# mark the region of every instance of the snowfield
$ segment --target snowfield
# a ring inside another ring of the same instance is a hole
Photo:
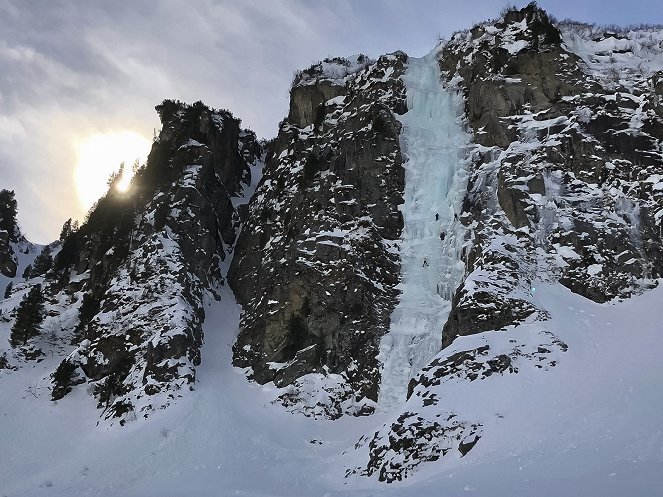
[[[596,304],[556,284],[538,287],[534,298],[552,312],[551,321],[528,323],[505,332],[490,332],[459,339],[437,357],[487,344],[498,346],[505,342],[504,333],[521,342],[538,339],[538,330],[549,330],[568,345],[568,351],[558,353],[558,365],[546,371],[532,367],[476,381],[456,380],[445,384],[440,407],[480,421],[484,427],[482,439],[465,457],[453,454],[422,466],[410,479],[388,485],[365,477],[344,478],[346,468],[362,463],[361,453],[352,448],[361,435],[370,433],[408,406],[397,405],[392,411],[361,418],[344,417],[336,421],[317,420],[290,414],[272,402],[280,390],[247,382],[242,371],[230,367],[231,344],[237,331],[239,309],[227,288],[221,302],[208,303],[205,330],[206,338],[196,391],[168,409],[120,427],[100,420],[92,398],[80,388],[58,403],[51,402],[47,375],[58,363],[56,356],[24,367],[20,372],[0,370],[0,437],[3,447],[0,457],[0,495],[17,496],[268,496],[475,495],[600,496],[656,495],[661,483],[660,467],[663,462],[663,389],[659,386],[663,373],[661,330],[663,286],[623,302]]]

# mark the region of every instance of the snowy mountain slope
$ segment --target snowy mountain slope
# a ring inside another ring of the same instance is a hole
[[[465,474],[465,483],[480,495],[508,495],[508,490],[521,495],[577,495],[596,494],[594,487],[601,488],[600,495],[620,495],[641,488],[653,492],[658,480],[654,468],[661,463],[663,445],[658,413],[663,398],[656,379],[660,368],[655,358],[662,350],[654,308],[661,294],[660,288],[630,301],[613,304],[597,304],[577,296],[557,285],[542,285],[534,301],[550,310],[551,316],[547,322],[525,324],[499,332],[489,332],[462,338],[437,356],[438,364],[466,351],[489,348],[478,364],[500,354],[511,358],[507,368],[500,372],[499,361],[493,363],[494,373],[487,368],[469,368],[474,359],[450,361],[461,375],[445,373],[438,385],[424,382],[424,378],[436,379],[436,367],[423,373],[403,411],[415,412],[430,424],[450,416],[465,429],[453,431],[446,439],[419,439],[417,448],[422,455],[432,451],[450,451],[439,463],[426,463],[414,480],[425,480],[435,474]],[[387,436],[397,437],[404,432],[390,428],[375,434],[373,446],[364,443],[360,451],[372,447],[374,467],[389,474],[390,462],[401,462],[404,455],[379,451]],[[461,438],[473,424],[480,427],[476,446],[463,457],[459,449],[460,441],[472,442],[477,438],[473,433],[468,441]],[[501,477],[481,482],[483,471]],[[416,466],[418,458],[410,458],[405,462]],[[480,373],[476,378],[466,374],[474,370]],[[533,360],[525,357],[528,352],[533,354]],[[408,470],[400,468],[401,476]]]
[[[133,209],[111,209],[123,199],[111,195],[76,237],[66,239],[56,255],[55,270],[16,284],[11,297],[1,302],[0,338],[7,338],[21,297],[37,284],[44,285],[46,316],[41,333],[22,348],[5,346],[10,366],[0,370],[0,438],[9,449],[0,454],[0,495],[240,495],[259,496],[360,495],[657,495],[663,461],[660,314],[663,265],[661,177],[663,124],[660,30],[613,32],[567,23],[556,25],[534,3],[456,35],[419,60],[399,52],[373,60],[362,56],[327,59],[297,75],[291,93],[291,109],[275,140],[261,145],[226,112],[168,101],[161,109],[164,126],[147,168],[140,173]],[[265,161],[260,185],[247,187],[249,169],[258,170]],[[73,374],[55,383],[51,374],[64,366],[73,366]]]
[[[0,437],[4,442],[3,463],[0,467],[0,491],[9,496],[86,495],[167,496],[190,495],[303,496],[436,495],[440,493],[501,496],[655,495],[660,483],[659,469],[663,459],[663,435],[660,424],[663,395],[657,381],[662,376],[659,304],[663,294],[661,287],[622,302],[598,304],[574,294],[559,285],[545,285],[537,290],[537,303],[551,309],[551,319],[544,323],[524,324],[504,332],[489,332],[463,338],[436,357],[441,361],[460,351],[489,346],[502,353],[506,337],[534,346],[541,330],[551,331],[568,346],[568,350],[552,350],[546,357],[547,371],[528,361],[518,364],[518,373],[496,373],[483,379],[451,378],[431,391],[441,398],[436,406],[422,407],[422,397],[415,394],[404,407],[434,422],[441,412],[454,412],[458,419],[482,425],[481,441],[462,458],[455,442],[448,456],[432,462],[425,462],[404,482],[388,485],[362,477],[345,478],[345,471],[366,462],[367,445],[354,450],[355,440],[398,418],[400,411],[359,418],[347,417],[332,421],[293,416],[272,403],[280,389],[247,382],[242,372],[230,367],[231,349],[239,320],[239,309],[226,289],[221,289],[221,302],[207,302],[202,357],[215,359],[200,364],[196,389],[175,405],[125,426],[98,425],[94,400],[79,389],[57,404],[51,403],[45,379],[56,363],[50,358],[18,372],[2,371],[3,398],[13,399],[0,405]]]

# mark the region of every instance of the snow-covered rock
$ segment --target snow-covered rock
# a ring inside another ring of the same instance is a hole
[[[94,395],[106,418],[136,419],[166,406],[194,386],[196,368],[201,362],[203,300],[206,295],[217,295],[225,280],[220,267],[234,246],[240,221],[231,199],[243,196],[243,190],[250,182],[250,167],[260,162],[261,148],[253,133],[240,130],[238,121],[228,112],[212,110],[200,103],[190,105],[166,100],[157,107],[163,127],[153,146],[147,164],[136,172],[130,191],[125,194],[111,186],[107,195],[98,201],[83,225],[54,247],[55,266],[44,275],[32,276],[25,285],[42,284],[47,298],[47,317],[42,326],[42,335],[53,335],[46,343],[40,336],[33,340],[35,349],[44,354],[57,354],[62,360],[53,376],[53,398],[59,400],[78,385]],[[15,284],[13,303],[27,290]],[[18,361],[22,353],[13,351]]]
[[[398,245],[403,219],[398,206],[402,203],[403,183],[399,135],[401,125],[394,115],[405,111],[404,88],[401,76],[406,55],[397,52],[372,61],[362,57],[357,65],[341,59],[316,65],[297,78],[291,92],[290,116],[282,122],[278,136],[271,144],[262,179],[250,203],[248,219],[240,237],[229,274],[230,283],[244,309],[238,339],[234,347],[234,364],[250,368],[250,377],[262,383],[272,381],[282,387],[307,374],[328,372],[341,375],[359,399],[377,400],[379,365],[376,357],[380,337],[385,333],[396,300],[399,275]],[[345,405],[345,389],[339,389],[339,405]],[[367,414],[371,409],[351,409],[352,414]],[[302,397],[292,393],[290,400]]]

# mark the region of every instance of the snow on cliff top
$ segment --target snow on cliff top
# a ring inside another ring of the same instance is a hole
[[[293,86],[298,85],[308,85],[317,83],[320,80],[341,80],[340,83],[348,76],[357,73],[376,61],[362,54],[357,54],[347,58],[341,57],[327,58],[313,65],[307,69],[298,72],[293,81]]]
[[[558,27],[561,31],[563,40],[568,50],[579,56],[592,74],[607,79],[627,81],[631,76],[649,77],[658,71],[663,71],[663,27],[646,27],[627,29],[620,31],[572,22],[562,22]]]

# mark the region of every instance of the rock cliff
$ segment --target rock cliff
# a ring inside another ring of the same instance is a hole
[[[452,454],[463,457],[483,436],[482,424],[489,416],[464,419],[442,400],[449,384],[465,384],[466,396],[481,390],[469,384],[483,381],[506,382],[505,375],[536,369],[546,371],[563,363],[568,346],[556,336],[558,330],[546,323],[550,314],[536,293],[537,285],[557,281],[573,292],[599,303],[628,297],[652,287],[661,276],[662,247],[661,144],[663,137],[659,76],[654,70],[661,55],[661,33],[645,29],[618,33],[573,23],[554,24],[544,11],[531,4],[524,9],[508,11],[501,19],[480,24],[441,44],[438,55],[445,81],[440,83],[464,96],[466,121],[474,143],[470,148],[471,172],[460,218],[466,229],[466,243],[459,256],[466,266],[465,277],[454,296],[451,313],[440,335],[443,351],[409,383],[409,399],[402,413],[373,435],[360,440],[356,448],[364,457],[364,465],[348,468],[348,474],[373,475],[386,482],[406,478],[418,464]],[[461,337],[494,330],[510,331],[501,338],[457,341]],[[527,334],[512,335],[515,330],[527,330]],[[403,451],[418,455],[403,459]],[[464,342],[475,348],[463,349]]]
[[[248,220],[241,234],[229,274],[230,283],[244,309],[238,338],[234,348],[234,364],[251,368],[250,377],[262,383],[272,381],[282,387],[309,373],[339,373],[343,384],[349,384],[359,405],[352,403],[348,409],[355,414],[369,413],[377,396],[379,373],[376,356],[379,338],[385,331],[396,299],[399,268],[397,245],[402,227],[402,217],[397,207],[402,201],[403,183],[397,114],[405,112],[404,89],[400,79],[407,56],[398,52],[373,61],[361,55],[351,59],[328,59],[298,74],[292,87],[289,117],[281,123],[278,136],[270,145],[262,180],[250,204]],[[347,388],[339,387],[341,397]]]

